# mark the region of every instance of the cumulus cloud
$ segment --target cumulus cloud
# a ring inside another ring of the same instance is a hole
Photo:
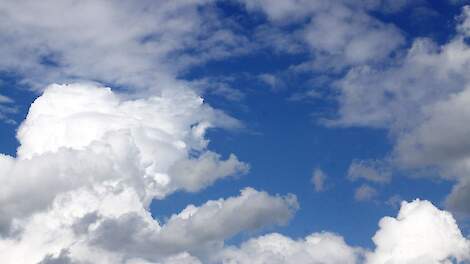
[[[184,89],[176,90],[146,99],[129,99],[106,88],[88,84],[52,85],[32,105],[27,117],[18,130],[18,138],[21,144],[16,157],[0,155],[1,197],[1,222],[0,257],[4,263],[71,263],[75,264],[104,263],[142,264],[157,263],[362,263],[381,263],[385,260],[413,263],[418,259],[424,259],[430,263],[439,263],[450,259],[469,260],[470,243],[461,233],[452,216],[427,202],[418,200],[403,204],[397,218],[384,217],[381,221],[379,230],[373,238],[377,248],[373,251],[348,245],[340,235],[327,232],[313,234],[297,240],[275,233],[251,239],[237,247],[224,245],[225,240],[239,233],[288,223],[299,206],[295,195],[275,196],[250,188],[244,188],[238,196],[209,201],[201,205],[189,205],[163,222],[153,218],[147,208],[153,198],[162,199],[176,190],[195,191],[213,183],[215,180],[246,171],[247,165],[237,160],[234,155],[224,160],[217,154],[207,150],[206,130],[211,126],[234,127],[238,122],[204,104],[200,98],[192,92]]]
[[[468,100],[470,49],[466,40],[468,36],[470,7],[464,7],[456,28],[457,34],[446,43],[440,45],[429,39],[423,38],[416,39],[402,57],[396,59],[386,67],[376,67],[369,65],[353,67],[342,80],[338,81],[336,85],[340,91],[339,100],[339,119],[330,122],[329,124],[345,126],[362,126],[384,128],[388,130],[394,142],[393,150],[390,155],[393,165],[405,170],[426,169],[435,169],[441,177],[461,182],[453,189],[452,196],[448,199],[453,208],[460,208],[460,211],[467,212],[468,202],[463,198],[467,195],[457,193],[463,191],[467,181],[469,169],[468,165],[469,151],[466,135],[468,134]],[[459,200],[462,204],[456,205]]]
[[[224,160],[220,155],[207,150],[206,130],[211,127],[236,128],[239,122],[208,106],[193,92],[183,88],[164,91],[161,95],[145,99],[129,99],[106,88],[90,84],[73,84],[69,85],[52,85],[46,88],[44,94],[33,102],[27,117],[18,130],[19,147],[16,157],[0,155],[1,203],[1,223],[0,258],[7,263],[52,263],[69,259],[76,263],[126,263],[135,258],[162,260],[171,255],[216,245],[236,233],[272,225],[286,224],[298,206],[294,196],[273,196],[247,188],[238,197],[211,201],[200,207],[190,206],[162,225],[151,217],[147,209],[152,199],[162,199],[176,190],[198,191],[222,178],[247,172],[248,165],[239,161],[233,154]],[[233,222],[230,228],[221,228],[227,222]],[[206,228],[206,221],[212,221],[211,229]],[[152,252],[159,247],[159,253]]]
[[[450,263],[455,260],[460,263],[470,260],[470,240],[463,237],[454,219],[450,213],[440,210],[427,201],[416,200],[411,202],[403,202],[397,217],[383,217],[379,223],[379,229],[373,237],[375,247],[374,251],[348,245],[341,236],[329,232],[314,233],[302,239],[295,240],[277,233],[270,234],[249,240],[238,247],[227,247],[217,258],[223,263],[235,263],[239,264],[252,263],[324,263],[328,264],[343,263],[363,263],[367,264],[404,263],[416,264],[421,263]]]
[[[272,263],[292,264],[299,263],[319,263],[338,264],[342,263],[351,264],[357,263],[361,253],[361,248],[354,248],[347,245],[342,237],[335,234],[326,233],[315,233],[310,235],[303,239],[298,240],[294,240],[280,234],[275,233],[256,238],[243,243],[239,248],[229,247],[222,252],[220,257],[223,264],[246,264],[251,263],[255,264]]]
[[[454,219],[450,213],[440,210],[433,206],[430,202],[426,201],[415,200],[409,203],[403,202],[400,210],[396,218],[386,217],[382,218],[379,223],[379,229],[373,238],[376,248],[374,252],[370,252],[366,254],[366,263],[451,263],[456,259],[458,263],[470,260],[470,241],[463,237]]]
[[[76,264],[235,263],[449,263],[453,261],[470,261],[470,242],[461,233],[452,215],[435,207],[427,201],[403,202],[397,218],[383,217],[373,238],[376,248],[371,250],[348,245],[340,235],[328,232],[314,233],[298,240],[276,233],[253,238],[236,246],[224,245],[226,240],[240,233],[288,223],[299,206],[295,195],[273,195],[247,187],[237,196],[208,201],[201,205],[190,205],[166,220],[154,219],[147,209],[153,199],[164,199],[177,190],[196,192],[224,178],[246,173],[250,167],[231,153],[226,158],[208,149],[207,129],[218,127],[229,129],[242,126],[238,121],[207,105],[175,77],[190,65],[212,59],[246,52],[247,39],[224,28],[211,1],[184,0],[172,1],[40,1],[0,2],[0,56],[0,71],[14,71],[21,75],[25,83],[40,89],[45,82],[78,79],[99,80],[137,90],[135,94],[120,94],[95,84],[49,85],[31,107],[17,134],[20,145],[16,157],[0,154],[0,257],[4,263]],[[368,11],[395,12],[407,6],[404,1],[358,1],[355,5],[344,1],[243,1],[249,11],[262,10],[273,25],[304,23],[305,28],[294,33],[294,41],[277,42],[277,47],[285,47],[288,52],[298,52],[300,41],[312,53],[315,70],[352,68],[337,85],[340,92],[339,119],[329,123],[339,125],[359,125],[386,128],[395,140],[394,161],[404,167],[437,166],[444,171],[453,173],[458,181],[447,201],[449,208],[465,211],[468,207],[467,153],[466,145],[454,143],[464,141],[467,130],[464,125],[467,117],[468,45],[470,8],[464,9],[456,37],[442,46],[426,39],[415,40],[410,50],[390,65],[377,65],[403,45],[404,39],[398,29],[371,16]],[[352,163],[351,178],[383,183],[390,177],[369,164]],[[374,188],[362,184],[355,192],[356,200],[371,200],[378,194]],[[314,172],[312,181],[318,191],[323,190],[326,176],[320,170]],[[13,111],[11,99],[0,95],[0,114]],[[265,30],[266,36],[279,41],[279,30]],[[222,87],[220,92],[238,99],[240,94]],[[145,99],[135,99],[144,93],[152,95]],[[147,89],[156,89],[159,93],[145,93]]]
[[[192,92],[183,89],[164,92],[161,97],[136,100],[126,100],[115,94],[110,89],[91,85],[73,84],[75,85],[53,85],[47,88],[43,95],[33,103],[26,119],[20,126],[17,136],[20,143],[16,158],[3,155],[0,161],[3,179],[1,204],[3,220],[29,212],[47,205],[56,193],[107,180],[122,180],[139,188],[142,201],[147,205],[153,197],[161,198],[178,189],[196,191],[209,185],[219,178],[247,172],[248,166],[232,155],[225,161],[219,155],[205,149],[208,142],[204,137],[205,131],[212,126],[237,127],[239,122],[203,104],[203,100]],[[34,191],[38,185],[48,192]],[[187,166],[193,166],[194,170],[188,171]]]

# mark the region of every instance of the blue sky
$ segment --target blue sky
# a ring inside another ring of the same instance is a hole
[[[125,1],[121,4],[89,1],[75,5],[70,1],[49,0],[37,5],[32,1],[0,5],[6,15],[0,19],[0,54],[5,58],[0,64],[0,154],[0,177],[5,183],[0,223],[0,256],[12,262],[22,250],[8,252],[8,247],[33,250],[31,258],[18,263],[86,263],[93,256],[106,263],[249,263],[244,257],[260,263],[320,263],[314,246],[296,245],[302,252],[284,256],[263,243],[263,238],[286,247],[316,235],[342,250],[338,262],[327,256],[328,263],[417,263],[417,257],[435,264],[447,260],[470,261],[469,189],[470,161],[469,126],[470,10],[465,1],[408,1],[368,0],[323,2],[314,0],[264,1]],[[56,229],[35,233],[37,223],[30,219],[47,219],[55,215],[73,230],[78,223],[89,223],[84,234],[54,236]],[[424,241],[413,249],[413,229],[424,231],[420,238]],[[229,202],[243,200],[245,195],[254,195],[234,211]],[[124,189],[136,193],[134,198],[114,197]],[[81,208],[78,202],[96,196],[88,209]],[[107,232],[114,230],[124,238],[120,245]],[[73,224],[65,212],[77,210]],[[258,213],[249,210],[251,199],[257,204]],[[316,170],[323,175],[315,185],[313,179]],[[165,232],[183,244],[168,242]],[[31,242],[35,236],[53,243]],[[386,225],[387,215],[399,223]],[[20,222],[18,236],[11,223]],[[259,248],[251,249],[248,241],[259,243]],[[103,186],[114,190],[96,194]],[[388,236],[394,232],[405,234],[399,238]],[[279,232],[286,241],[271,236]],[[36,98],[35,109],[27,111]],[[99,201],[110,199],[112,206]],[[247,212],[246,218],[235,211]],[[450,237],[458,229],[462,234]],[[15,237],[17,244],[7,242]]]

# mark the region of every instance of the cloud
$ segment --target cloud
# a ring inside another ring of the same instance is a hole
[[[355,190],[354,197],[356,201],[369,201],[375,198],[378,194],[377,190],[369,185],[365,184],[363,184]]]
[[[392,24],[384,23],[370,15],[369,12],[378,10],[397,11],[408,5],[407,1],[311,1],[297,0],[281,1],[260,0],[256,1],[242,1],[249,12],[260,11],[266,15],[272,27],[263,26],[260,30],[264,39],[272,40],[271,44],[276,51],[283,51],[289,53],[301,51],[308,51],[313,59],[309,62],[304,62],[303,65],[309,64],[315,71],[321,71],[325,72],[341,70],[347,67],[368,63],[377,63],[388,57],[398,48],[404,44],[404,38],[399,29]],[[294,31],[284,30],[285,25],[300,24]],[[280,31],[284,34],[281,42],[280,38]]]
[[[17,135],[20,145],[17,151],[17,158],[2,156],[0,161],[3,165],[0,171],[4,178],[2,188],[2,219],[11,217],[11,213],[18,215],[33,212],[36,207],[46,206],[58,192],[70,190],[86,185],[93,185],[96,181],[123,180],[141,190],[142,200],[146,205],[155,197],[162,198],[178,189],[196,191],[212,184],[215,180],[235,174],[241,174],[247,172],[248,166],[241,162],[233,155],[223,161],[219,155],[205,149],[208,142],[204,137],[205,132],[209,127],[217,126],[229,128],[239,126],[237,121],[203,104],[203,100],[188,90],[179,90],[165,91],[161,97],[156,96],[148,99],[126,100],[113,92],[108,88],[82,84],[72,85],[50,85],[45,91],[32,105],[26,119],[21,125]],[[39,183],[48,192],[33,191]],[[187,166],[197,168],[189,173]]]
[[[451,263],[450,261],[456,260],[461,262],[470,260],[470,240],[463,237],[454,219],[450,213],[438,209],[427,201],[416,200],[411,202],[403,202],[397,217],[385,217],[380,220],[379,227],[373,238],[375,249],[371,250],[351,246],[345,243],[344,238],[336,234],[326,232],[320,233],[314,233],[302,239],[295,240],[280,234],[274,233],[251,239],[244,243],[239,247],[227,247],[217,258],[223,263],[236,263],[240,264],[251,263],[323,263],[327,264],[344,263],[363,263],[367,264],[400,263]]]
[[[470,261],[470,241],[463,237],[454,219],[450,213],[435,208],[430,202],[426,201],[415,200],[409,203],[403,202],[400,210],[396,218],[386,217],[382,218],[379,223],[380,228],[373,237],[373,240],[376,245],[375,251],[367,253],[366,258],[366,263],[450,263],[452,260],[463,261]]]
[[[0,121],[11,124],[17,124],[14,120],[9,117],[12,114],[17,113],[18,109],[17,108],[14,104],[14,100],[6,96],[0,94]]]
[[[391,178],[391,172],[385,166],[383,162],[372,160],[354,160],[350,165],[348,170],[348,174],[347,176],[350,180],[355,181],[359,179],[363,179],[369,181],[377,183],[386,183],[390,182]]]
[[[63,82],[91,80],[114,84],[142,93],[148,90],[155,90],[175,82],[175,76],[192,65],[247,52],[250,45],[245,37],[231,30],[230,23],[219,17],[212,0],[142,1],[97,1],[50,0],[38,2],[33,0],[16,2],[1,2],[0,9],[2,16],[0,20],[0,55],[3,59],[0,63],[0,70],[15,73],[27,85],[39,90],[51,82]]]
[[[191,205],[165,222],[154,220],[147,209],[152,199],[162,199],[177,190],[197,191],[210,185],[219,179],[247,172],[248,165],[239,161],[233,153],[225,160],[218,154],[207,150],[206,130],[212,127],[235,128],[239,125],[238,121],[204,104],[202,99],[190,90],[183,88],[162,91],[161,95],[142,99],[130,99],[105,87],[83,84],[51,85],[45,89],[43,95],[34,101],[25,120],[20,126],[17,136],[20,143],[16,157],[0,155],[0,178],[2,182],[0,200],[1,221],[0,258],[6,263],[126,263],[179,262],[198,263],[197,259],[186,252],[202,255],[223,245],[223,241],[238,233],[274,225],[285,225],[299,207],[295,195],[275,196],[249,188],[242,190],[240,196],[210,201],[200,206]]]
[[[449,259],[470,260],[468,255],[470,242],[463,237],[451,214],[436,208],[429,202],[416,200],[410,203],[403,203],[397,218],[384,217],[374,238],[375,251],[348,246],[342,236],[327,232],[312,234],[303,239],[296,240],[279,234],[269,234],[243,242],[239,247],[223,245],[225,240],[239,233],[285,224],[291,219],[299,206],[295,195],[275,196],[250,188],[244,188],[238,196],[209,201],[199,206],[191,205],[164,221],[154,220],[147,209],[152,198],[162,199],[176,190],[194,191],[238,171],[242,173],[247,167],[232,156],[225,160],[207,149],[206,130],[215,125],[228,128],[236,126],[237,122],[204,104],[198,96],[189,90],[176,90],[146,99],[129,99],[106,88],[88,84],[52,85],[33,104],[18,132],[20,144],[17,157],[2,155],[0,159],[2,235],[0,241],[0,258],[6,263],[70,263],[77,264],[100,263],[146,264],[153,263],[344,263],[360,263],[364,257],[368,263],[382,263],[382,259],[412,263],[418,259],[425,259],[429,263],[438,263]],[[187,166],[195,167],[195,171],[188,171]],[[175,166],[182,168],[174,171]]]
[[[250,188],[241,191],[241,196],[207,202],[199,208],[191,204],[178,214],[173,216],[159,228],[152,221],[135,214],[128,214],[103,220],[90,235],[90,246],[98,246],[113,252],[120,252],[128,256],[139,257],[155,261],[162,257],[186,251],[194,252],[217,249],[220,242],[240,232],[259,229],[266,226],[287,224],[298,206],[295,196],[273,197],[264,192],[259,192]]]
[[[222,263],[227,264],[231,263],[246,264],[250,263],[254,264],[271,263],[293,264],[298,263],[317,263],[340,264],[340,263],[351,264],[357,263],[362,249],[357,248],[353,248],[346,244],[343,238],[337,235],[324,232],[326,233],[315,233],[299,240],[294,240],[288,237],[275,233],[256,238],[243,243],[239,248],[230,247],[224,250],[220,257]]]
[[[262,11],[270,21],[281,24],[286,23],[296,22],[310,16],[315,15],[327,8],[336,7],[334,8],[350,6],[354,8],[370,11],[395,12],[399,11],[408,6],[414,4],[410,1],[404,0],[368,0],[350,1],[346,0],[330,1],[327,2],[319,0],[288,0],[284,1],[268,0],[237,0],[240,2],[250,11]]]
[[[468,179],[469,147],[467,141],[469,111],[468,107],[470,80],[468,75],[470,62],[470,48],[466,39],[469,35],[470,7],[463,7],[461,15],[457,18],[456,33],[447,43],[438,44],[427,38],[416,38],[409,49],[401,51],[402,55],[383,66],[364,65],[351,68],[345,77],[334,85],[340,90],[339,101],[338,119],[326,123],[330,125],[349,126],[361,126],[387,129],[393,141],[393,149],[388,158],[395,167],[409,172],[413,175],[415,170],[428,170],[430,177],[436,177],[436,174],[445,179],[458,182],[448,200],[451,207],[462,212],[469,212],[466,195],[457,193],[464,190]],[[455,204],[461,201],[461,205]]]
[[[325,182],[327,178],[327,176],[321,169],[317,168],[312,172],[311,182],[313,185],[316,192],[321,192],[325,190]]]
[[[389,57],[392,51],[399,47],[403,44],[404,40],[399,30],[394,26],[390,24],[386,24],[370,16],[365,11],[348,8],[345,6],[339,5],[330,8],[313,16],[311,21],[304,30],[304,38],[312,53],[315,58],[314,67],[318,70],[341,69],[347,66],[369,63],[379,62],[384,59]]]

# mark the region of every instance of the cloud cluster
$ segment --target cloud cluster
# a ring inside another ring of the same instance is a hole
[[[161,95],[145,99],[131,100],[104,87],[88,84],[52,85],[46,88],[44,94],[33,103],[26,119],[20,126],[17,136],[20,143],[16,157],[0,155],[0,178],[2,182],[0,200],[0,223],[1,229],[0,258],[7,263],[47,263],[58,258],[70,258],[79,263],[126,263],[136,257],[155,261],[190,250],[195,252],[219,245],[223,240],[240,232],[258,229],[265,226],[285,224],[298,206],[294,196],[273,196],[249,188],[242,190],[240,196],[208,202],[200,207],[191,205],[164,223],[154,220],[147,210],[152,199],[162,199],[178,189],[194,192],[213,184],[216,180],[247,172],[248,166],[232,154],[225,160],[218,154],[207,150],[206,130],[211,127],[234,128],[240,125],[237,121],[208,106],[193,92],[183,88],[163,91]],[[230,222],[230,229],[224,226]]]
[[[470,8],[465,6],[456,26],[457,35],[441,46],[429,39],[422,38],[416,39],[402,57],[395,60],[386,67],[375,67],[368,64],[352,68],[344,78],[335,85],[341,90],[339,112],[340,118],[331,123],[346,126],[363,126],[384,128],[388,130],[395,143],[390,158],[395,166],[404,169],[437,169],[442,178],[456,180],[457,184],[448,200],[449,207],[464,213],[470,213],[468,199],[464,193],[467,188],[470,152],[467,136],[470,130],[467,124],[469,116],[468,104],[470,81],[468,73],[470,62],[470,47],[467,41],[469,34]]]
[[[209,201],[201,205],[190,205],[165,220],[154,219],[148,210],[151,199],[163,199],[176,190],[196,191],[230,175],[247,172],[248,167],[233,155],[224,160],[219,155],[208,150],[204,133],[211,126],[230,128],[239,124],[235,120],[209,107],[193,92],[183,89],[169,91],[147,99],[129,99],[106,88],[90,84],[72,84],[68,85],[51,85],[32,105],[27,117],[18,130],[18,139],[21,143],[16,157],[0,155],[1,204],[0,257],[4,263],[28,264],[72,263],[76,264],[99,263],[147,264],[164,263],[326,263],[415,263],[419,259],[426,259],[427,263],[442,263],[451,259],[470,260],[470,242],[463,237],[452,216],[425,201],[404,202],[397,218],[386,217],[381,220],[379,229],[373,239],[377,248],[373,251],[348,245],[340,235],[327,232],[311,234],[303,239],[296,240],[276,233],[267,234],[244,242],[238,247],[224,245],[225,240],[239,233],[288,223],[299,206],[295,195],[275,196],[250,188],[243,189],[238,196]]]
[[[321,71],[334,70],[340,70],[346,67],[366,63],[376,63],[389,56],[394,50],[403,45],[404,39],[399,29],[392,24],[387,24],[368,14],[372,10],[387,11],[398,10],[407,5],[406,1],[311,1],[297,0],[281,1],[260,0],[256,1],[241,1],[249,11],[262,11],[271,22],[282,29],[284,25],[303,23],[301,28],[290,34],[284,31],[281,42],[277,36],[279,31],[266,29],[262,30],[264,38],[272,39],[277,49],[289,52],[296,50],[295,43],[302,43],[302,46],[312,54],[313,61],[305,63],[310,68]],[[289,37],[296,41],[288,41]]]
[[[13,72],[27,85],[40,90],[49,83],[76,80],[91,80],[114,84],[140,91],[151,89],[157,90],[175,81],[175,76],[191,65],[246,52],[247,40],[244,36],[235,34],[227,23],[220,18],[212,0],[140,1],[96,1],[50,0],[38,2],[33,0],[0,3],[0,44],[0,71]]]
[[[0,71],[16,71],[25,83],[45,91],[32,105],[17,134],[20,145],[16,157],[0,154],[0,256],[2,263],[78,264],[101,263],[105,264],[238,263],[364,263],[369,264],[400,263],[445,263],[470,261],[470,241],[463,236],[452,215],[435,207],[428,201],[403,202],[397,217],[383,217],[373,240],[375,249],[365,249],[348,245],[342,236],[328,232],[316,233],[297,239],[274,233],[252,238],[238,245],[228,246],[224,242],[237,234],[288,223],[300,206],[294,194],[273,195],[247,187],[237,196],[208,201],[201,205],[190,205],[166,219],[154,219],[148,210],[153,199],[164,199],[176,191],[197,192],[222,179],[248,172],[249,166],[232,154],[225,157],[208,149],[207,130],[215,127],[233,129],[242,126],[237,120],[209,106],[176,76],[190,65],[243,52],[249,40],[232,32],[219,18],[212,2],[203,0],[151,1],[34,1],[0,2]],[[406,7],[407,1],[369,0],[351,1],[257,0],[241,1],[248,11],[264,11],[269,23],[282,27],[293,22],[305,26],[292,34],[293,39],[277,43],[288,46],[287,52],[296,52],[302,44],[312,55],[311,61],[296,68],[309,67],[320,71],[347,72],[343,79],[334,84],[340,92],[339,118],[329,124],[347,126],[358,125],[388,129],[395,142],[391,160],[403,168],[437,167],[444,177],[458,181],[447,201],[449,208],[470,213],[469,145],[465,144],[470,130],[465,124],[469,116],[469,64],[470,8],[465,8],[457,28],[457,36],[441,46],[428,39],[416,39],[410,48],[401,54],[404,38],[398,29],[373,17],[370,12],[395,12]],[[378,183],[389,183],[390,176],[374,163],[356,162],[350,166],[349,177],[353,180],[362,179]],[[137,90],[132,95],[119,93],[93,83],[41,86],[47,82],[82,79],[111,83]],[[355,192],[358,200],[372,199],[378,192],[365,183]],[[15,109],[10,98],[0,95],[0,119]],[[326,176],[320,169],[313,172],[312,181],[317,191],[323,191]],[[279,41],[280,31],[263,27],[257,33]],[[275,86],[279,81],[273,75],[265,74],[260,79]],[[199,80],[203,86],[211,80]],[[153,88],[159,92],[145,93]],[[143,93],[151,96],[141,100]],[[231,96],[242,96],[232,91]]]
[[[461,263],[470,260],[470,240],[463,237],[454,220],[448,212],[441,211],[426,201],[415,200],[409,203],[403,202],[397,218],[383,217],[379,224],[379,229],[374,236],[373,240],[376,246],[375,250],[371,251],[347,245],[341,236],[329,232],[311,234],[303,239],[295,240],[279,234],[270,234],[244,242],[240,247],[229,247],[221,253],[222,263],[233,264],[239,264],[252,263],[256,264],[267,263],[281,263],[285,264],[304,263],[326,263],[330,264],[343,263],[363,263],[367,264],[404,263],[416,264],[421,263],[450,263],[454,261]]]
[[[381,167],[390,167],[404,171],[408,174],[415,175],[414,171],[428,171],[431,178],[438,176],[457,182],[446,202],[450,209],[470,215],[469,200],[470,146],[467,142],[470,131],[469,123],[470,51],[468,40],[470,36],[470,7],[463,7],[461,15],[456,18],[455,34],[445,42],[439,43],[429,38],[422,37],[410,40],[409,45],[405,41],[405,35],[393,24],[381,21],[375,14],[397,12],[414,5],[409,1],[304,1],[300,0],[282,1],[259,0],[255,1],[242,1],[249,11],[265,13],[269,25],[263,27],[263,32],[272,32],[272,39],[277,39],[281,32],[285,33],[284,39],[293,39],[296,44],[302,43],[311,58],[298,65],[291,65],[290,70],[296,72],[313,71],[315,75],[322,74],[333,76],[324,84],[332,87],[337,95],[338,109],[336,118],[324,119],[326,125],[348,127],[359,126],[386,129],[393,143],[393,149],[380,166],[373,165],[366,161],[353,161],[348,172],[350,179],[362,179],[382,184],[390,182],[391,172]],[[276,50],[291,54],[293,45],[288,41],[273,41]],[[315,89],[303,94],[305,99]],[[284,30],[292,26],[296,30]]]

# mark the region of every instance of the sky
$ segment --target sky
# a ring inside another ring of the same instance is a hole
[[[152,1],[70,0],[0,1],[0,204],[0,262],[8,264],[274,264],[419,264],[470,263],[470,72],[470,2],[463,0],[198,0]]]

